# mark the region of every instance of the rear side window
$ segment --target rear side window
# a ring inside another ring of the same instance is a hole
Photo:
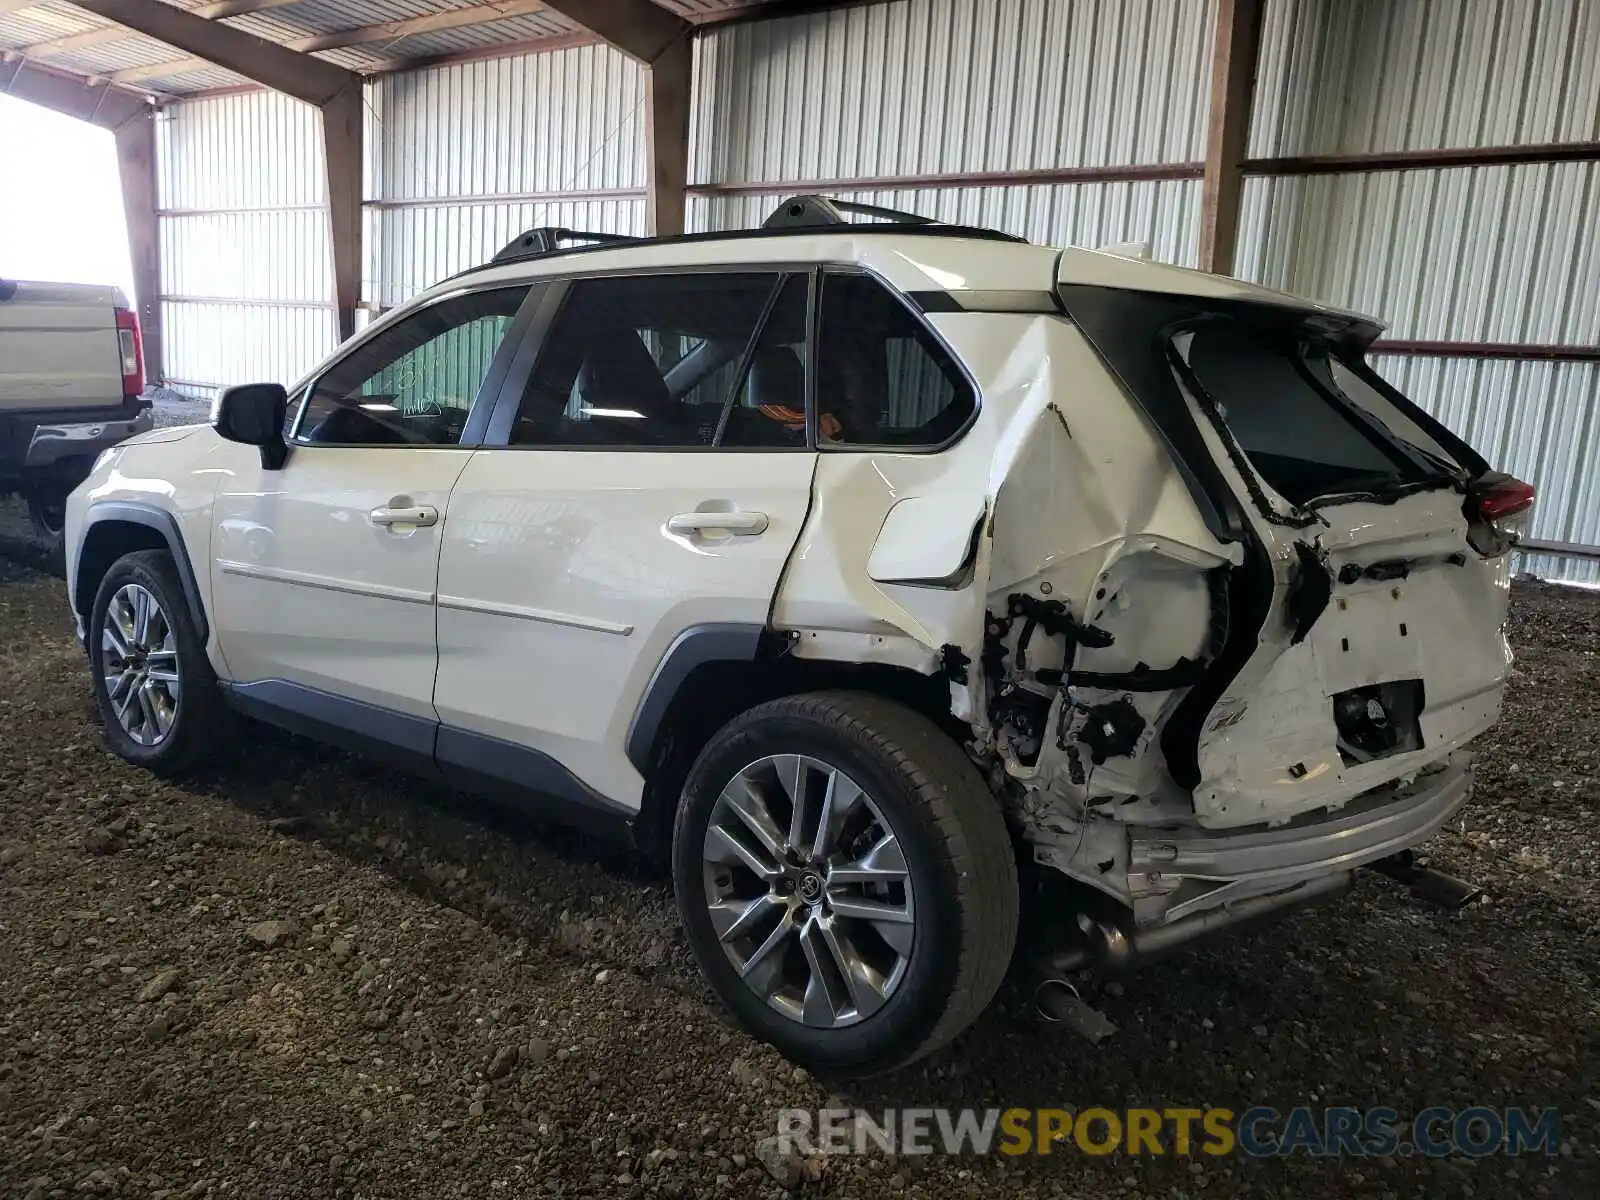
[[[1342,493],[1391,490],[1423,481],[1437,472],[1418,448],[1409,446],[1368,407],[1355,404],[1339,387],[1338,379],[1352,376],[1332,358],[1325,344],[1292,328],[1275,330],[1217,319],[1175,336],[1172,344],[1261,479],[1287,501],[1300,506],[1319,497]],[[1383,400],[1369,389],[1368,404]]]
[[[823,445],[931,448],[943,445],[967,426],[977,408],[974,392],[949,355],[916,315],[873,278],[852,274],[829,274],[823,278],[817,358],[817,401],[820,438]]]

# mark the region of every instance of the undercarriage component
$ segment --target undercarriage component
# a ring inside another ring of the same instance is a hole
[[[1093,706],[1085,710],[1085,719],[1077,738],[1089,748],[1092,762],[1098,766],[1110,758],[1131,755],[1146,727],[1146,721],[1128,698],[1124,697],[1110,703]]]
[[[1096,1045],[1117,1033],[1117,1027],[1102,1013],[1085,1002],[1074,985],[1067,980],[1056,978],[1045,978],[1035,991],[1035,1007],[1045,1021],[1061,1023],[1092,1044]]]
[[[1130,970],[1187,947],[1202,938],[1276,916],[1291,908],[1332,900],[1348,891],[1353,882],[1353,871],[1343,871],[1321,876],[1280,891],[1251,897],[1161,925],[1132,929],[1082,913],[1077,919],[1078,930],[1066,946],[1038,960],[1039,968],[1051,977],[1090,967],[1112,972]]]
[[[1458,911],[1481,898],[1482,890],[1468,882],[1418,863],[1412,851],[1407,850],[1369,864],[1369,869],[1385,875],[1405,885],[1415,897],[1449,911]]]
[[[1004,732],[1010,749],[1019,762],[1030,766],[1037,760],[1048,718],[1050,703],[1050,697],[1005,682],[999,686],[990,705],[991,717],[996,727]]]

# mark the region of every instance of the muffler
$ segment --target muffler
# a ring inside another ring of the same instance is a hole
[[[1049,979],[1089,966],[1116,973],[1152,962],[1211,935],[1275,917],[1292,908],[1329,901],[1347,892],[1353,884],[1353,872],[1345,871],[1315,878],[1283,891],[1250,897],[1166,924],[1131,930],[1111,922],[1080,914],[1077,925],[1083,937],[1079,943],[1036,959],[1036,965]]]
[[[1369,869],[1387,876],[1405,885],[1416,898],[1449,911],[1459,911],[1480,898],[1483,894],[1481,889],[1459,878],[1418,863],[1412,851],[1407,850],[1368,864]]]

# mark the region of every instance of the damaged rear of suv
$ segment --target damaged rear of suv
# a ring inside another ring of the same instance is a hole
[[[68,504],[68,583],[111,747],[152,770],[180,770],[214,748],[225,708],[383,756],[393,764],[669,851],[687,941],[713,989],[749,1029],[813,1070],[864,1074],[900,1066],[948,1042],[976,1018],[1001,984],[1027,917],[1029,953],[1056,972],[1139,961],[1212,931],[1337,894],[1362,866],[1393,870],[1464,803],[1472,780],[1465,745],[1495,721],[1507,668],[1508,553],[1534,499],[1372,371],[1364,356],[1380,328],[1370,319],[1220,277],[814,197],[793,197],[760,228],[648,240],[541,228],[379,319],[293,390],[264,383],[224,391],[210,429],[161,430],[106,453]]]
[[[1036,858],[1111,902],[1085,905],[1052,958],[1058,969],[1098,959],[1122,963],[1169,949],[1199,934],[1342,891],[1359,865],[1385,864],[1438,829],[1467,799],[1471,769],[1462,747],[1496,720],[1510,655],[1504,636],[1509,550],[1533,500],[1529,486],[1491,472],[1476,453],[1374,373],[1363,355],[1380,328],[1369,320],[1185,272],[1150,267],[1136,288],[1075,279],[1082,256],[1067,251],[1061,265],[1062,352],[1079,366],[1027,435],[997,492],[983,664],[989,702],[986,743],[1011,785],[1017,821]],[[1097,416],[1121,402],[1136,409],[1149,442],[1132,447],[1143,468],[1103,444],[1075,452],[1073,441],[1098,438]],[[1047,532],[1028,493],[1031,476],[1079,479]]]
[[[1447,823],[1470,793],[1468,742],[1495,721],[1511,655],[1504,635],[1510,550],[1532,505],[1532,488],[1494,471],[1467,445],[1376,374],[1364,354],[1381,329],[1373,320],[1224,278],[1077,249],[1014,258],[1015,288],[974,287],[959,253],[921,252],[930,276],[966,284],[910,297],[982,402],[962,436],[913,452],[886,446],[864,459],[821,457],[809,523],[773,608],[791,656],[891,663],[946,680],[952,732],[999,801],[1014,842],[1041,886],[1025,888],[1028,953],[1055,979],[1084,966],[1124,967],[1185,945],[1197,937],[1339,895],[1362,866],[1418,878],[1408,851]],[[760,1015],[751,1023],[796,1056],[838,1064],[814,1029],[790,1030]],[[1010,933],[976,878],[961,913],[1003,940]],[[679,878],[690,935],[702,893]],[[851,598],[845,616],[817,601],[833,587]],[[893,953],[862,968],[872,980],[905,961]],[[729,944],[725,929],[700,955],[715,964]],[[742,967],[763,948],[754,939],[731,957]],[[833,970],[812,953],[808,980]],[[804,1002],[790,1017],[812,1025]]]

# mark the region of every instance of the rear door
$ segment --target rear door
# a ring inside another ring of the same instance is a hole
[[[1197,793],[1218,820],[1282,819],[1325,797],[1381,784],[1477,735],[1497,718],[1509,658],[1504,637],[1506,560],[1481,557],[1467,542],[1463,465],[1385,397],[1356,357],[1344,362],[1326,338],[1304,328],[1252,330],[1225,325],[1200,325],[1173,338],[1178,372],[1193,403],[1221,419],[1207,431],[1229,457],[1249,518],[1275,564],[1275,609],[1250,660],[1212,710],[1198,748],[1203,784]]]
[[[806,517],[816,455],[807,427],[805,358],[809,281],[805,274],[734,271],[581,279],[555,284],[540,316],[537,357],[503,398],[489,433],[501,446],[475,452],[453,491],[438,576],[440,762],[561,794],[638,808],[643,778],[627,752],[629,728],[649,681],[674,641],[691,629],[735,625],[754,631],[766,625],[779,579]]]
[[[1116,302],[1123,341],[1091,318],[1081,323],[1164,433],[1200,493],[1210,484],[1219,525],[1235,522],[1234,540],[1253,541],[1259,552],[1241,570],[1252,585],[1232,594],[1230,647],[1213,666],[1211,681],[1227,680],[1220,693],[1196,686],[1186,748],[1169,735],[1164,745],[1175,775],[1191,786],[1201,822],[1218,826],[1284,821],[1415,771],[1485,729],[1496,718],[1509,659],[1505,638],[1507,560],[1479,554],[1468,541],[1465,493],[1483,461],[1372,373],[1360,356],[1374,329],[1331,314],[1257,304],[1124,292]],[[1080,294],[1067,300],[1076,317],[1090,309]]]

